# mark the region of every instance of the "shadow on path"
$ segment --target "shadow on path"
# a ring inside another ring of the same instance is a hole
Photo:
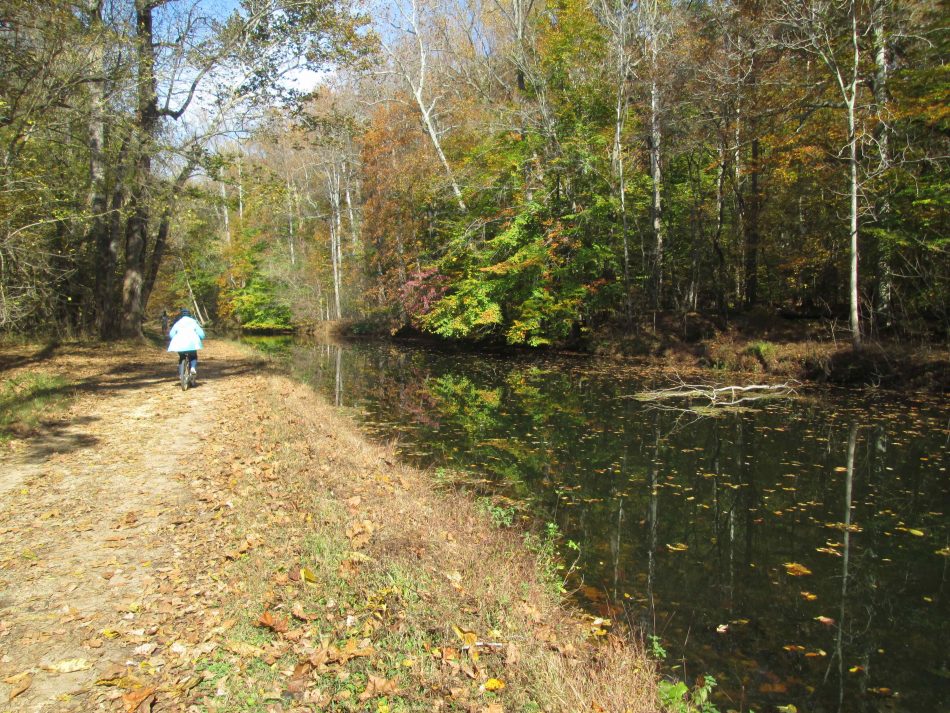
[[[155,359],[126,361],[127,355],[119,352],[112,359],[115,363],[109,366],[110,356],[99,346],[93,356],[91,347],[78,350],[80,356],[87,354],[93,360],[108,367],[101,372],[61,387],[51,387],[11,401],[10,407],[20,405],[29,398],[61,396],[85,396],[94,398],[92,406],[83,417],[77,417],[45,420],[23,439],[26,447],[19,456],[27,462],[37,464],[56,454],[64,454],[97,447],[100,438],[90,432],[89,425],[101,420],[100,416],[106,409],[115,408],[114,400],[141,390],[141,398],[125,405],[144,408],[153,397],[165,393],[162,387],[167,388],[171,397],[187,399],[187,394],[181,393],[177,374],[177,355],[167,354],[168,360]],[[197,389],[206,388],[217,382],[248,374],[269,371],[272,367],[265,361],[251,358],[238,360],[210,357],[199,360]],[[18,361],[18,365],[43,361],[38,354]],[[129,418],[151,418],[154,414],[144,413],[134,417],[130,411]],[[42,351],[52,354],[55,346]]]

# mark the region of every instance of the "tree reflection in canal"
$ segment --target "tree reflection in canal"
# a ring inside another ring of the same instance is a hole
[[[789,703],[808,711],[936,711],[948,697],[947,502],[948,410],[945,403],[876,401],[850,394],[841,400],[799,399],[703,417],[656,409],[626,396],[657,386],[644,373],[613,367],[602,372],[578,360],[506,359],[362,344],[353,346],[299,346],[294,353],[295,368],[339,405],[357,408],[366,426],[384,439],[398,438],[407,457],[423,465],[444,465],[477,473],[497,493],[529,504],[533,512],[556,521],[566,537],[582,545],[574,587],[579,601],[593,613],[630,621],[640,632],[659,635],[679,676],[690,681],[707,672],[718,679],[721,709],[769,711]]]

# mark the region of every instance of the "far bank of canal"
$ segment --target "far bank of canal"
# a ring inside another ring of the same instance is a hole
[[[717,678],[719,710],[770,711],[792,704],[800,711],[937,711],[950,699],[950,621],[947,602],[950,559],[947,453],[950,448],[950,407],[942,398],[899,398],[891,394],[837,392],[766,403],[739,411],[700,414],[659,408],[628,397],[656,385],[659,375],[581,360],[509,358],[447,353],[375,342],[338,345],[283,341],[293,369],[339,406],[354,409],[367,430],[381,439],[399,439],[405,458],[422,465],[465,470],[485,480],[485,491],[524,504],[554,523],[580,550],[572,580],[579,603],[597,614],[627,621],[668,650],[667,664],[688,682],[705,673]],[[513,513],[495,502],[494,512],[502,523]]]

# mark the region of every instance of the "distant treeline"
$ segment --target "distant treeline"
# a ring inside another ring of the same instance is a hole
[[[607,325],[623,325],[657,311],[729,313],[761,304],[850,322],[854,342],[891,332],[944,338],[950,328],[950,278],[947,163],[950,147],[950,53],[940,4],[932,1],[776,0],[629,3],[610,0],[401,0],[374,8],[375,30],[338,3],[309,4],[313,14],[289,24],[290,1],[254,3],[219,24],[201,13],[206,3],[66,3],[42,18],[25,0],[10,3],[0,27],[0,136],[4,143],[0,327],[46,324],[134,333],[151,294],[153,305],[193,302],[210,316],[264,329],[321,319],[370,318],[392,329],[404,324],[448,338],[487,339],[530,345],[555,344]],[[292,113],[276,108],[290,85],[280,79],[279,63],[301,52],[335,72]],[[157,17],[168,46],[145,39],[145,8]]]

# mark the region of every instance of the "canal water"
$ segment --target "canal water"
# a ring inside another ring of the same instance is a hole
[[[950,407],[944,398],[905,399],[889,394],[825,391],[753,404],[741,410],[689,410],[684,403],[644,402],[632,396],[667,382],[659,373],[578,359],[509,358],[443,352],[372,342],[342,345],[296,343],[287,347],[294,370],[334,402],[356,414],[363,427],[382,440],[397,440],[404,457],[422,466],[466,471],[479,489],[496,497],[496,519],[506,520],[505,501],[524,507],[537,519],[555,522],[563,536],[565,562],[576,561],[567,586],[590,613],[631,624],[666,650],[665,670],[691,683],[707,673],[718,681],[716,703],[720,711],[776,711],[793,704],[800,713],[835,711],[950,711],[950,529],[948,523]]]

